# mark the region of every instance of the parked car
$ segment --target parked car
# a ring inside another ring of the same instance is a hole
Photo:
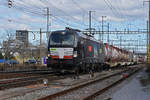
[[[35,59],[30,59],[26,61],[25,64],[36,64],[37,63]]]
[[[19,64],[18,61],[14,60],[7,60],[3,63],[7,65],[12,65]]]
[[[41,61],[39,60],[37,60],[37,64],[41,64]]]

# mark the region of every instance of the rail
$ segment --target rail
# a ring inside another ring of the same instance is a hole
[[[58,97],[62,96],[66,94],[77,90],[88,86],[89,85],[93,84],[97,82],[99,82],[112,77],[117,75],[121,75],[119,74],[124,73],[130,70],[130,69],[126,70],[110,75],[108,76],[105,76],[99,79],[93,80],[89,82],[84,83],[80,85],[76,86],[73,87],[59,92],[55,93],[43,98],[37,100],[51,100],[57,97]],[[90,98],[88,97],[84,99]]]

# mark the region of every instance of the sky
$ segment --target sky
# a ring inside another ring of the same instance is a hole
[[[60,29],[64,29],[65,27],[69,27],[76,28],[82,30],[84,30],[88,28],[89,22],[89,11],[92,11],[92,28],[94,28],[97,30],[101,30],[102,24],[102,16],[106,16],[106,18],[104,18],[104,30],[107,30],[107,26],[106,28],[107,23],[110,23],[110,30],[123,30],[127,29],[132,30],[145,29],[146,27],[146,22],[148,18],[148,3],[143,3],[144,0],[10,0],[12,1],[12,5],[9,9],[8,4],[8,0],[0,0],[0,30],[1,34],[5,33],[7,29],[8,30],[11,31],[20,30],[27,29],[25,30],[35,31],[39,31],[40,27],[44,31],[45,31],[47,26],[46,21],[47,23],[47,15],[46,17],[47,12],[46,9],[48,6],[50,15],[49,27],[49,31],[59,30]],[[6,38],[6,35],[0,35],[2,39]]]

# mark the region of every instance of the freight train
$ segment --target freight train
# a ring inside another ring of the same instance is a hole
[[[103,43],[99,41],[98,41],[93,37],[89,35],[85,34],[83,34],[80,30],[68,28],[64,29],[66,30],[53,31],[49,37],[48,48],[48,52],[47,67],[49,67],[53,69],[51,70],[58,71],[75,71],[73,72],[80,71],[84,71],[88,72],[91,70],[95,70],[99,71],[105,69],[111,68],[119,66],[123,66],[137,63],[137,56],[133,53],[116,47],[112,45],[108,45],[107,43]]]

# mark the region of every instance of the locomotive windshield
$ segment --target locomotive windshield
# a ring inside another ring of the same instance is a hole
[[[70,32],[53,32],[50,37],[50,45],[73,45],[74,43],[74,34]]]

